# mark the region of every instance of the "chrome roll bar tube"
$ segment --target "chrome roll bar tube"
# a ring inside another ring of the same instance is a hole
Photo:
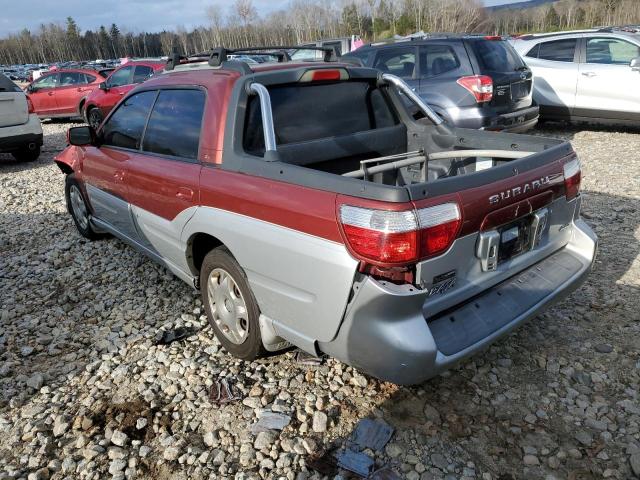
[[[384,83],[391,84],[395,86],[422,110],[425,115],[436,125],[440,125],[444,123],[443,119],[424,102],[404,80],[394,75],[386,73],[382,73],[382,79]]]
[[[270,151],[276,151],[276,141],[271,104],[269,92],[265,86],[259,83],[254,82],[249,85],[248,90],[248,94],[257,94],[260,102],[261,115],[263,127],[263,131],[265,148],[265,152]]]

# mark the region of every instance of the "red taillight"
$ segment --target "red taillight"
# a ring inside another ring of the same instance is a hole
[[[423,257],[430,256],[440,253],[446,250],[457,236],[461,223],[461,216],[457,204],[453,203],[444,204],[418,210],[418,221],[421,228],[421,254]]]
[[[343,205],[340,210],[340,217],[345,237],[353,253],[362,260],[388,265],[406,264],[414,262],[420,259],[444,252],[452,243],[458,234],[461,223],[460,211],[456,203],[448,203],[417,210],[395,211],[375,210],[347,205]]]
[[[576,158],[564,164],[563,168],[565,187],[565,192],[567,200],[570,200],[576,197],[579,193],[581,181],[581,168],[579,160]]]
[[[490,35],[483,38],[486,40],[493,41],[497,41],[502,40],[502,37],[497,35]]]
[[[483,75],[477,75],[473,76],[460,77],[456,82],[473,94],[477,103],[488,102],[492,100],[493,94],[493,82],[491,77]]]
[[[32,101],[28,95],[26,97],[28,108],[28,113],[30,114],[35,113],[35,110],[34,105]]]

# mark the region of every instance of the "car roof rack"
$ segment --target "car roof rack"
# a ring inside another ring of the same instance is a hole
[[[230,55],[242,54],[259,55],[271,55],[276,57],[279,63],[288,62],[292,60],[289,52],[293,50],[316,50],[324,52],[323,62],[334,62],[338,60],[338,55],[334,47],[282,46],[263,46],[261,47],[245,47],[233,49],[222,47],[216,47],[207,52],[203,52],[187,56],[175,53],[169,56],[165,70],[169,71],[174,70],[176,66],[189,63],[200,62],[206,61],[211,67],[219,67],[233,58],[229,58]],[[247,63],[240,60],[234,61],[238,63]]]

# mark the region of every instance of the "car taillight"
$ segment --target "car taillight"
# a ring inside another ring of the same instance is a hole
[[[579,160],[576,158],[564,164],[563,168],[565,187],[565,192],[567,200],[570,200],[576,197],[579,193],[581,180],[581,168]]]
[[[461,216],[457,203],[449,203],[416,210],[394,211],[379,210],[343,205],[340,209],[340,217],[346,241],[352,250],[361,260],[384,264],[406,264],[446,251],[457,236],[461,222]]]
[[[26,96],[27,103],[28,107],[28,113],[30,114],[35,113],[35,110],[34,105],[32,101],[29,96]]]
[[[421,257],[431,256],[442,252],[446,250],[457,236],[461,222],[461,218],[460,211],[457,204],[453,203],[448,203],[417,210],[418,216],[418,222],[421,229]]]
[[[477,75],[473,76],[460,77],[456,82],[474,95],[477,103],[488,102],[492,100],[493,94],[493,81],[491,77],[483,75]]]

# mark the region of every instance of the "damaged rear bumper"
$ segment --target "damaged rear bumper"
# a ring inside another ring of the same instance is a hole
[[[448,310],[426,317],[424,305],[429,295],[424,291],[408,286],[401,287],[365,277],[354,287],[355,293],[336,338],[330,342],[319,343],[320,350],[378,378],[400,384],[415,384],[420,383],[450,368],[463,359],[486,347],[522,323],[534,317],[555,302],[562,300],[585,281],[593,265],[597,249],[597,236],[579,217],[572,222],[573,232],[570,242],[543,260],[528,267],[517,274]]]

